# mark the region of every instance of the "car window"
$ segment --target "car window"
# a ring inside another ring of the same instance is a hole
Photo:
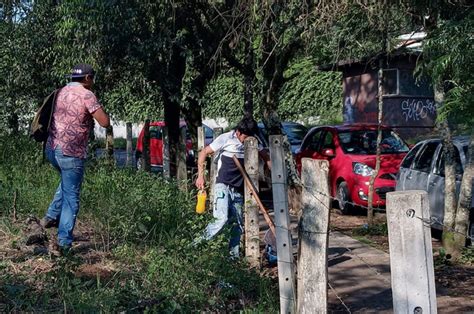
[[[454,152],[455,173],[457,175],[462,175],[463,173],[463,169],[461,160],[458,148],[456,146]],[[438,161],[435,172],[441,176],[445,177],[445,154],[443,149],[440,154],[441,156]]]
[[[327,131],[324,136],[324,140],[321,142],[323,143],[322,146],[320,150],[322,151],[324,149],[335,149],[334,141],[334,137],[332,132],[328,131]]]
[[[283,132],[287,135],[289,142],[293,145],[297,145],[301,144],[302,141],[307,132],[307,128],[302,125],[296,124],[283,124]]]
[[[422,146],[422,144],[418,144],[420,145],[417,145],[411,149],[402,162],[401,167],[406,168],[410,168],[412,163],[416,155],[416,154]]]
[[[162,138],[162,131],[160,126],[151,126],[149,127],[150,139],[156,139],[161,140]]]
[[[205,138],[211,138],[212,140],[213,136],[213,130],[209,127],[205,125],[203,125],[205,136]]]
[[[308,149],[314,151],[318,151],[320,138],[323,132],[322,131],[324,130],[317,130],[311,135],[307,138],[305,143],[304,144],[304,149]]]
[[[371,129],[351,130],[338,132],[339,141],[344,152],[349,154],[366,155],[375,155],[377,146],[377,137],[378,131]],[[409,151],[408,147],[400,137],[394,132],[385,128],[382,132],[382,136],[380,144],[382,154],[401,153],[407,152]]]
[[[432,160],[433,160],[434,154],[439,143],[437,142],[427,142],[429,143],[425,144],[416,158],[414,162],[413,170],[414,169],[423,172],[430,172]]]

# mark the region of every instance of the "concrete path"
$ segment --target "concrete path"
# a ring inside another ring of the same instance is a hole
[[[393,307],[390,272],[390,261],[389,254],[367,245],[339,232],[331,232],[329,238],[328,264],[329,282],[328,293],[329,313],[345,313],[354,312],[393,313]],[[438,313],[474,313],[474,296],[449,296],[447,290],[437,285],[436,289]]]
[[[350,237],[338,232],[331,232],[329,239],[328,264],[329,279],[328,300],[330,312],[339,312],[343,313],[356,312],[392,312],[392,297],[390,279],[390,262],[388,254],[364,244]]]

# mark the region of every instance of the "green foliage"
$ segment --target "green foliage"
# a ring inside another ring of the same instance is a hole
[[[397,37],[402,34],[409,33],[415,28],[407,12],[407,7],[400,3],[389,4],[385,2],[372,2],[370,3],[354,3],[350,5],[336,5],[330,13],[326,12],[327,16],[316,17],[310,28],[311,32],[308,38],[307,48],[319,64],[336,63],[340,61],[351,59],[356,60],[365,57],[369,57],[383,51],[390,51],[398,42]]]
[[[203,116],[212,118],[223,117],[227,119],[232,124],[233,124],[241,119],[243,114],[243,97],[244,93],[243,84],[243,78],[234,72],[231,72],[226,75],[224,73],[209,83],[203,96],[202,104],[203,106]]]
[[[474,55],[469,52],[474,50],[474,44],[472,38],[465,34],[472,34],[474,27],[474,12],[468,13],[465,17],[461,18],[464,12],[464,8],[460,8],[458,13],[461,17],[457,16],[448,20],[441,20],[437,28],[429,33],[424,45],[423,59],[418,68],[420,73],[430,76],[434,83],[446,86],[448,90],[445,96],[445,103],[439,112],[438,119],[444,119],[448,118],[454,122],[460,122],[472,125],[474,114],[474,78],[472,73],[474,72]]]
[[[0,263],[0,294],[5,311],[38,311],[55,312],[65,310],[75,312],[155,311],[162,312],[191,312],[195,311],[218,312],[227,312],[243,310],[262,312],[278,312],[278,298],[275,283],[248,269],[245,262],[233,262],[228,259],[228,229],[214,240],[197,246],[191,246],[191,241],[202,232],[205,226],[212,218],[210,214],[196,215],[194,211],[195,195],[180,192],[175,183],[166,181],[158,176],[126,169],[115,169],[100,161],[88,161],[81,197],[80,222],[93,230],[95,251],[110,268],[97,274],[84,274],[82,269],[90,263],[89,258],[79,254],[66,258],[51,259],[46,256],[28,256],[34,266],[47,264],[51,266],[40,272],[12,272],[9,264]],[[10,221],[12,207],[15,203],[20,222],[28,215],[43,216],[58,184],[59,175],[49,165],[38,163],[41,159],[41,148],[25,137],[0,137],[0,224],[1,236],[10,235],[10,248],[21,248],[23,243],[24,232]]]
[[[54,193],[55,189],[59,181],[57,175],[49,165],[41,163],[42,155],[40,145],[25,137],[14,137],[0,136],[0,215],[10,215],[14,207],[19,215],[24,215],[28,213],[38,215],[44,211],[48,206]]]
[[[332,72],[321,72],[317,70],[316,65],[311,59],[299,58],[293,62],[285,73],[286,81],[279,95],[277,111],[282,120],[301,121],[306,124],[312,124],[316,123],[323,124],[340,123],[342,119],[342,84],[340,74]],[[205,117],[224,117],[232,124],[241,119],[243,112],[243,78],[231,72],[226,75],[223,74],[212,81],[208,86],[203,98],[203,112]],[[261,120],[259,107],[258,102],[254,110],[256,119]]]
[[[306,124],[327,124],[340,123],[342,120],[342,83],[340,73],[330,72],[321,72],[316,70],[316,64],[309,59],[298,59],[295,63],[291,65],[285,74],[290,80],[286,82],[281,91],[279,101],[278,113],[283,120],[302,121]]]

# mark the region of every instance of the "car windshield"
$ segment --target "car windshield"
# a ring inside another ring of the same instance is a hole
[[[340,144],[345,153],[361,155],[372,155],[376,154],[377,130],[354,130],[352,131],[341,131],[338,135]],[[380,145],[382,154],[399,153],[404,153],[408,152],[409,148],[400,138],[396,133],[390,130],[382,130],[382,139]]]
[[[299,145],[303,142],[302,141],[308,130],[305,126],[298,124],[284,124],[282,125],[283,133],[287,136],[289,141],[291,145]],[[258,125],[259,129],[260,129],[261,135],[268,144],[268,134],[263,123]],[[260,138],[259,141],[263,141]]]
[[[307,128],[302,125],[296,124],[290,124],[288,125],[283,125],[284,132],[288,137],[288,139],[291,145],[297,145],[301,144],[302,141],[307,132]]]

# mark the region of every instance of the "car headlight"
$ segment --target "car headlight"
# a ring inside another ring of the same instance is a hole
[[[363,163],[362,163],[357,162],[353,163],[353,172],[356,174],[367,177],[367,176],[371,176],[374,172],[374,169]]]

